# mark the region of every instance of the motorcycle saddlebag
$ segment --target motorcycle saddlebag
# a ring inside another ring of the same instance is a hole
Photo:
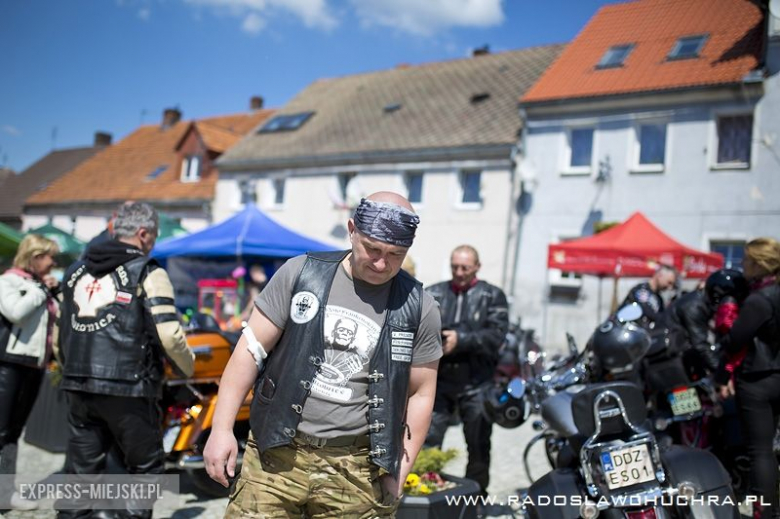
[[[585,501],[584,495],[578,484],[579,477],[576,471],[571,469],[557,469],[550,472],[538,480],[529,488],[526,502],[529,503],[526,508],[529,519],[579,519],[579,504]]]
[[[699,491],[697,498],[713,503],[707,508],[712,512],[714,519],[734,519],[740,517],[736,499],[730,485],[730,478],[728,473],[717,458],[710,452],[678,445],[673,445],[661,451],[661,460],[666,471],[669,483],[673,486],[677,486],[680,482],[689,482],[696,486]]]

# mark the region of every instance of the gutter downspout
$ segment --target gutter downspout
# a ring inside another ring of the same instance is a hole
[[[508,285],[509,269],[509,259],[513,233],[513,214],[518,204],[515,197],[517,196],[519,201],[520,192],[518,190],[518,177],[519,179],[517,157],[521,152],[519,140],[512,148],[510,154],[510,182],[511,188],[509,192],[505,245],[503,257],[502,280],[501,285],[505,293],[509,294],[509,304],[513,305],[512,297],[514,290],[513,286]]]
[[[511,314],[512,315],[516,312],[517,304],[516,298],[517,286],[517,281],[524,222],[526,213],[530,207],[528,197],[530,194],[526,182],[519,173],[519,164],[527,147],[527,115],[525,109],[520,108],[519,113],[523,129],[521,134],[519,146],[515,148],[518,152],[513,157],[517,166],[513,172],[519,180],[519,193],[515,207],[517,211],[517,228],[515,234],[515,247],[512,265],[509,291]]]

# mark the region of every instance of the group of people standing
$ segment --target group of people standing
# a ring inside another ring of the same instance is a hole
[[[475,247],[459,246],[450,255],[451,280],[426,287],[401,269],[421,220],[407,200],[396,193],[378,192],[363,199],[347,223],[350,245],[346,251],[307,254],[287,261],[257,296],[222,379],[211,435],[203,453],[206,469],[212,478],[226,486],[236,477],[238,446],[233,430],[237,412],[252,389],[251,429],[240,475],[234,483],[226,516],[291,517],[371,517],[395,515],[404,483],[421,447],[441,445],[448,426],[461,420],[468,449],[467,477],[478,482],[484,495],[489,485],[491,423],[482,411],[481,391],[492,382],[509,323],[506,297],[500,289],[478,278],[480,259]],[[15,473],[17,442],[49,360],[56,355],[69,404],[69,434],[66,469],[75,474],[102,473],[110,446],[118,446],[130,474],[158,474],[164,471],[159,400],[166,360],[185,377],[193,373],[194,359],[176,314],[171,283],[165,271],[148,256],[158,235],[158,215],[147,203],[123,203],[113,219],[111,238],[91,245],[83,258],[69,267],[60,284],[50,274],[58,250],[52,241],[33,235],[23,239],[11,269],[0,277],[0,307],[4,335],[0,335],[0,474]],[[780,243],[762,237],[747,244],[743,271],[753,290],[745,297],[706,290],[681,298],[665,310],[659,292],[676,284],[674,269],[662,268],[649,282],[634,289],[628,299],[642,305],[653,320],[665,315],[679,323],[715,321],[723,354],[720,360],[707,340],[693,333],[689,338],[707,370],[721,374],[724,394],[735,390],[753,461],[753,491],[768,498],[769,509],[758,509],[759,517],[777,517],[778,467],[771,450],[780,407]],[[60,510],[59,517],[91,516],[91,510]],[[128,509],[119,515],[150,518],[152,511]],[[11,492],[10,505],[19,508],[33,506]]]
[[[665,328],[671,335],[673,346],[681,352],[688,373],[694,378],[709,376],[718,384],[721,398],[735,397],[743,440],[750,459],[750,494],[763,497],[754,508],[754,518],[780,518],[780,498],[777,493],[780,476],[774,444],[780,418],[780,244],[776,239],[763,237],[747,242],[741,270],[723,269],[711,274],[700,287],[673,300],[667,307],[663,303],[662,292],[676,286],[676,272],[669,267],[660,267],[649,281],[633,287],[623,304],[638,303],[651,328]]]

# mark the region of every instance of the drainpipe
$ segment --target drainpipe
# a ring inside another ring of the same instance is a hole
[[[509,289],[509,295],[512,307],[512,313],[516,312],[516,287],[522,241],[524,221],[526,214],[531,207],[528,205],[530,192],[528,184],[526,180],[522,179],[519,173],[519,167],[514,167],[512,173],[518,177],[520,188],[518,198],[515,206],[518,215],[516,232],[515,233],[515,246],[514,255],[512,263],[511,278]],[[513,154],[513,162],[519,166],[522,156],[527,149],[527,115],[525,109],[519,108],[519,115],[522,122],[522,131],[519,145],[514,148],[517,153]]]

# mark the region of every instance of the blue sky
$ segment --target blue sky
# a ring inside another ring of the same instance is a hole
[[[602,4],[615,2],[602,0],[7,0],[0,2],[0,165],[21,171],[53,149],[90,145],[95,131],[112,132],[115,143],[142,123],[158,123],[164,108],[178,106],[186,119],[246,111],[252,95],[263,95],[266,107],[280,107],[315,79],[390,68],[403,63],[414,64],[464,57],[474,48],[488,44],[493,52],[570,41]]]

